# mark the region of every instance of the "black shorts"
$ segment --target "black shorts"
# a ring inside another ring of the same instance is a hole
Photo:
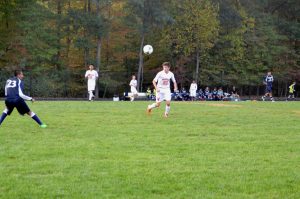
[[[265,92],[268,93],[272,93],[272,86],[266,86]]]
[[[5,100],[5,103],[8,110],[8,113],[6,114],[10,115],[14,109],[15,107],[18,110],[19,114],[23,115],[29,112],[30,112],[30,110],[28,106],[24,100],[25,99],[20,98],[13,100],[8,100],[10,99]]]

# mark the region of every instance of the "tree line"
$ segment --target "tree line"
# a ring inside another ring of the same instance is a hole
[[[138,81],[138,89],[143,92],[150,86],[155,73],[159,70],[162,62],[170,61],[180,87],[188,87],[193,79],[197,81],[199,86],[220,86],[227,88],[234,86],[238,87],[242,95],[260,95],[263,89],[262,78],[267,71],[272,71],[275,78],[275,95],[280,96],[286,95],[288,86],[291,82],[300,80],[300,38],[300,1],[294,0],[141,0],[1,0],[0,8],[0,83],[4,85],[5,81],[15,68],[23,68],[27,77],[26,87],[31,95],[43,97],[86,97],[86,83],[83,75],[89,64],[93,64],[100,75],[96,92],[97,97],[108,97],[129,90],[128,84],[132,74],[136,74]],[[143,54],[142,49],[145,44],[151,44],[154,48],[154,53],[148,56]],[[0,90],[0,96],[4,96],[4,86]]]

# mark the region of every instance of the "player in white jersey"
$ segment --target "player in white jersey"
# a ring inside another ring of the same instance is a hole
[[[192,98],[192,101],[194,101],[196,97],[197,87],[197,83],[195,81],[194,79],[190,86],[190,91],[189,89],[190,93],[190,97]]]
[[[137,88],[137,83],[136,76],[134,75],[132,75],[132,78],[129,84],[131,88],[131,96],[129,96],[132,102],[133,100],[134,102],[134,98],[138,96],[138,92],[136,88]]]
[[[148,105],[147,110],[148,114],[150,114],[152,110],[153,109],[159,107],[162,101],[166,100],[166,105],[164,117],[168,117],[170,110],[171,95],[170,84],[171,79],[174,85],[174,92],[178,91],[178,89],[176,81],[174,75],[170,70],[170,64],[169,62],[165,62],[162,64],[163,70],[159,72],[153,80],[153,85],[156,91],[156,103],[154,103],[150,105]]]
[[[94,96],[93,92],[94,92],[96,84],[96,81],[98,77],[98,75],[97,71],[94,70],[94,66],[93,65],[89,65],[89,70],[87,70],[85,74],[85,78],[87,78],[88,82],[87,80],[88,87],[89,101],[92,101],[92,99]]]

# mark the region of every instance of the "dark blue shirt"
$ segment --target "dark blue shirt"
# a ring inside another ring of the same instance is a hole
[[[23,91],[24,85],[22,81],[16,77],[11,77],[13,78],[9,78],[6,82],[5,89],[5,95],[7,100],[16,100],[20,98],[22,98],[26,100],[31,100],[32,98],[27,96],[23,94]]]
[[[274,79],[272,75],[266,75],[268,76],[264,77],[264,82],[266,82],[267,86],[272,86],[272,84],[274,80]]]

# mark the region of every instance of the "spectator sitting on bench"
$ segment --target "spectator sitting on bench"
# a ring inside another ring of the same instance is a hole
[[[219,101],[222,101],[224,97],[224,93],[222,87],[220,87],[217,92],[217,97]]]

